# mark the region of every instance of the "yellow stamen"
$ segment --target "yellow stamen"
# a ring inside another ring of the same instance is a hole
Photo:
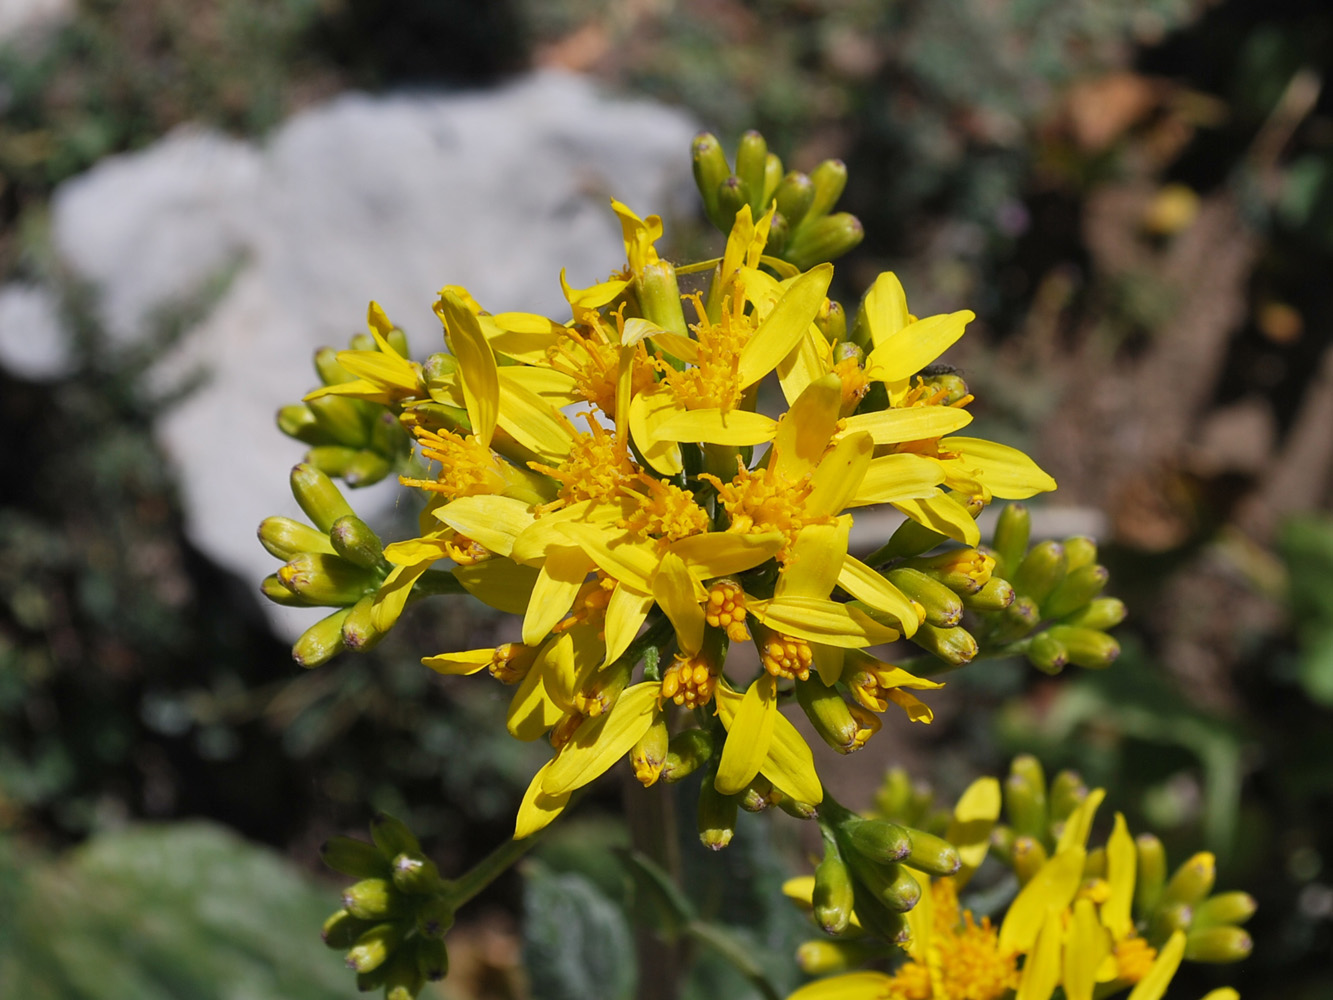
[[[837,363],[833,369],[841,381],[842,397],[841,413],[846,414],[851,413],[869,390],[870,381],[859,361],[854,357],[848,357]]]
[[[572,739],[574,733],[585,720],[583,715],[576,712],[564,716],[553,728],[550,735],[550,741],[553,747],[558,750]]]
[[[698,348],[698,363],[678,371],[660,360],[656,363],[679,406],[684,409],[717,408],[727,412],[740,404],[742,397],[739,372],[740,352],[756,330],[757,316],[744,313],[744,302],[737,305],[730,296],[723,299],[718,323],[709,320],[700,295],[694,294],[692,298],[699,320],[691,329],[695,332]]]
[[[751,637],[745,624],[746,614],[745,594],[739,584],[730,579],[722,579],[714,582],[710,587],[704,609],[706,623],[711,626],[724,629],[732,642],[748,641]]]
[[[505,684],[516,684],[524,678],[537,656],[538,649],[519,643],[504,643],[497,647],[493,654],[489,669],[493,677]]]
[[[573,503],[591,499],[605,499],[616,495],[623,484],[636,480],[639,470],[628,456],[623,441],[608,432],[588,414],[590,432],[577,434],[567,460],[556,468],[531,461],[530,467],[555,479],[561,486],[560,495],[554,500],[535,509],[540,513],[547,513]]]
[[[569,614],[551,629],[551,633],[561,633],[578,624],[600,624],[605,621],[605,616],[616,582],[599,570],[595,578],[583,584],[575,597]]]
[[[764,643],[761,652],[761,660],[766,671],[775,677],[804,680],[808,679],[813,661],[813,651],[806,640],[786,635],[776,635]]]
[[[1137,983],[1147,974],[1156,956],[1156,952],[1143,938],[1131,936],[1116,943],[1113,954],[1117,965],[1117,975],[1119,979],[1129,983]]]
[[[492,553],[479,543],[461,534],[455,534],[454,538],[444,540],[443,546],[447,556],[459,565],[471,565],[489,559]]]
[[[615,316],[617,329],[614,334],[593,314],[589,314],[589,323],[580,327],[566,327],[562,340],[548,350],[547,359],[550,367],[573,378],[578,392],[607,415],[614,415],[621,347],[620,333],[623,329],[622,313],[618,311]],[[655,383],[655,371],[644,346],[640,344],[635,347],[631,376],[631,392],[636,395],[648,390]]]
[[[716,677],[707,662],[698,656],[689,656],[677,653],[674,661],[663,673],[661,684],[661,698],[692,709],[703,706],[712,700],[716,684]]]
[[[413,430],[420,443],[422,456],[429,460],[441,462],[442,468],[435,480],[428,480],[400,477],[400,483],[442,494],[451,500],[459,497],[499,493],[505,489],[506,482],[491,451],[472,437],[463,437],[448,431],[434,431],[417,425]]]
[[[626,518],[619,522],[619,526],[646,536],[675,540],[707,531],[709,526],[708,514],[695,501],[690,492],[641,472],[634,483],[621,486],[621,495],[639,502],[638,508]]]
[[[717,488],[719,498],[730,519],[729,531],[739,533],[757,533],[777,530],[787,536],[788,544],[778,554],[778,560],[786,563],[791,547],[802,527],[808,524],[829,523],[835,519],[831,515],[809,516],[803,508],[814,486],[808,475],[793,483],[778,475],[769,466],[754,470],[747,469],[738,459],[738,473],[730,483],[724,483],[715,476],[705,473],[699,477],[710,482]]]
[[[849,753],[862,748],[871,737],[881,729],[881,721],[879,716],[857,704],[848,705],[850,713],[857,724],[857,729],[854,735],[851,746],[845,751]]]

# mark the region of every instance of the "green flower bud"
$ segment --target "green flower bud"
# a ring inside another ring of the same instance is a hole
[[[405,459],[411,452],[412,438],[394,413],[386,409],[377,415],[372,424],[370,448],[388,459]]]
[[[1063,579],[1066,573],[1066,561],[1063,547],[1059,542],[1048,540],[1039,543],[1029,551],[1013,574],[1009,578],[1017,593],[1029,597],[1039,605],[1050,595]]]
[[[366,920],[377,920],[398,914],[403,908],[402,898],[395,890],[392,882],[383,878],[369,878],[360,880],[344,890],[342,898],[344,907],[354,916]]]
[[[316,606],[309,601],[296,594],[283,584],[276,574],[270,574],[261,581],[261,594],[274,603],[287,607],[312,607]]]
[[[843,696],[834,688],[825,686],[822,680],[813,676],[805,681],[797,681],[795,685],[798,701],[815,729],[828,745],[840,753],[847,754],[860,749],[864,744],[864,738],[858,742],[860,728]]]
[[[825,306],[817,316],[815,321],[818,328],[829,342],[839,348],[845,346],[847,350],[854,350],[854,354],[835,352],[835,362],[844,360],[849,356],[856,356],[859,363],[864,361],[864,351],[860,346],[846,340],[846,329],[847,323],[845,310],[839,301],[825,299]]]
[[[414,853],[402,853],[395,857],[392,864],[392,878],[394,886],[401,892],[414,895],[423,895],[437,892],[441,887],[438,869],[432,860],[420,854]]]
[[[1090,850],[1086,853],[1083,875],[1083,879],[1105,879],[1106,875],[1107,856],[1105,847],[1098,847]]]
[[[988,641],[1000,645],[1014,641],[1028,634],[1040,621],[1040,611],[1035,601],[1031,598],[1020,594],[1004,611],[998,613],[991,622],[987,634]]]
[[[880,864],[896,862],[908,856],[912,849],[912,841],[908,832],[903,826],[883,820],[852,818],[840,828],[850,853]]]
[[[832,159],[821,162],[811,174],[810,178],[814,192],[804,220],[807,224],[816,222],[828,215],[836,204],[846,185],[848,174],[846,166],[841,160]]]
[[[1012,585],[1006,580],[993,574],[980,590],[972,594],[961,595],[961,602],[965,608],[982,613],[998,612],[1008,608],[1014,601],[1017,595]]]
[[[1053,823],[1063,823],[1087,797],[1088,790],[1081,777],[1077,772],[1067,769],[1059,772],[1051,782],[1049,792],[1049,806],[1050,818]]]
[[[378,350],[378,346],[374,339],[367,333],[359,333],[353,335],[349,341],[349,349],[356,351],[374,351]]]
[[[939,628],[927,622],[920,625],[916,633],[912,636],[911,641],[945,662],[953,666],[961,666],[970,662],[977,656],[979,649],[976,639],[963,627]]]
[[[1184,958],[1191,961],[1207,963],[1228,963],[1242,960],[1250,955],[1253,945],[1251,936],[1241,928],[1233,926],[1214,926],[1201,929],[1192,929],[1187,933]]]
[[[759,813],[765,811],[772,806],[782,797],[769,780],[762,775],[757,775],[737,796],[739,808],[751,813]]]
[[[354,514],[339,517],[333,524],[329,532],[329,540],[335,552],[344,559],[357,566],[367,569],[373,569],[383,566],[383,546],[379,537],[367,524]]]
[[[757,211],[759,215],[768,210],[769,206],[773,203],[777,189],[783,178],[783,164],[781,160],[776,154],[770,152],[766,154],[765,163],[763,188]]]
[[[1026,655],[1030,663],[1042,672],[1052,675],[1059,674],[1069,662],[1070,658],[1068,649],[1048,631],[1033,636],[1028,645]]]
[[[1165,883],[1166,871],[1166,861],[1165,850],[1160,840],[1152,833],[1142,833],[1135,838],[1137,857],[1135,892],[1135,911],[1145,914],[1151,912],[1158,906]]]
[[[341,631],[344,647],[353,652],[366,652],[378,644],[387,633],[379,630],[374,624],[373,613],[375,598],[373,594],[367,594],[351,607],[347,616],[343,622]]]
[[[947,372],[918,378],[919,383],[929,387],[943,395],[933,400],[932,405],[952,405],[970,395],[968,387],[963,378],[955,373]]]
[[[688,776],[710,760],[713,754],[713,737],[702,729],[694,728],[684,730],[672,737],[669,742],[667,754],[661,772],[661,779],[669,783],[674,783]]]
[[[320,847],[321,858],[328,867],[342,874],[360,879],[371,878],[387,878],[390,874],[390,864],[373,844],[345,836],[334,836]]]
[[[883,548],[873,555],[869,561],[874,564],[891,559],[915,556],[928,551],[950,540],[947,536],[928,528],[909,518],[899,525]]]
[[[1177,930],[1187,930],[1190,926],[1193,916],[1193,908],[1188,904],[1180,902],[1164,903],[1154,911],[1149,923],[1147,938],[1155,947],[1159,947]]]
[[[729,845],[734,835],[739,806],[735,797],[721,794],[715,789],[713,780],[706,780],[702,783],[697,808],[697,820],[700,839],[703,845],[713,851],[721,850]]]
[[[1180,866],[1172,876],[1162,893],[1161,904],[1168,905],[1182,903],[1192,906],[1203,901],[1212,891],[1216,873],[1216,865],[1214,855],[1209,852],[1199,852]]]
[[[332,438],[317,422],[314,414],[305,403],[295,403],[282,406],[277,413],[276,420],[278,428],[286,435],[307,444],[315,445],[332,443]]]
[[[385,990],[385,1000],[414,1000],[423,988],[425,983],[425,978],[418,965],[416,947],[410,947],[399,950],[386,965]]]
[[[1020,773],[1016,769],[1006,780],[1003,786],[1005,811],[1010,825],[1018,835],[1026,835],[1045,843],[1049,834],[1049,824],[1044,779],[1038,782],[1028,773]]]
[[[817,818],[819,810],[815,804],[798,800],[784,795],[777,804],[781,810],[794,818],[805,821]]]
[[[930,833],[913,828],[908,830],[913,847],[906,860],[914,868],[935,876],[945,877],[955,875],[961,866],[961,859],[957,849],[945,839]]]
[[[738,144],[735,162],[735,175],[744,183],[749,195],[748,202],[751,208],[753,218],[758,219],[766,207],[763,203],[766,176],[767,144],[762,135],[753,129],[743,134]]]
[[[326,346],[317,350],[314,356],[314,367],[319,378],[324,385],[335,385],[352,381],[356,378],[338,363],[336,356],[338,352],[334,348]]]
[[[861,881],[888,910],[897,913],[904,913],[910,910],[919,902],[921,894],[920,884],[904,866],[896,863],[878,864],[862,861],[855,866],[856,875]]]
[[[703,201],[706,215],[713,225],[724,232],[728,232],[734,218],[734,212],[730,218],[724,216],[719,206],[718,191],[721,185],[731,174],[730,166],[718,140],[711,133],[699,133],[692,142],[692,159],[694,179]]]
[[[963,601],[945,584],[916,568],[902,567],[889,570],[883,575],[907,596],[925,607],[927,622],[939,628],[955,627],[961,621],[963,612]]]
[[[875,808],[883,818],[898,822],[909,823],[916,817],[911,814],[913,807],[914,791],[911,779],[902,767],[894,767],[888,770],[874,798]]]
[[[796,956],[798,965],[807,975],[820,976],[843,972],[860,965],[881,953],[881,948],[871,940],[838,940],[814,939],[803,942],[798,948]]]
[[[1255,900],[1248,892],[1232,891],[1211,896],[1195,907],[1194,919],[1191,926],[1192,931],[1215,926],[1240,924],[1246,922],[1258,908]]]
[[[293,468],[290,478],[291,487],[294,497],[313,525],[322,532],[328,532],[339,517],[354,513],[336,486],[327,475],[309,464],[300,464]]]
[[[858,218],[850,213],[838,213],[807,223],[790,238],[783,257],[801,270],[806,270],[820,263],[837,259],[856,247],[864,238],[864,229]]]
[[[449,965],[447,949],[443,940],[436,938],[428,938],[417,941],[417,956],[418,968],[423,978],[428,981],[435,982],[442,980],[447,976]]]
[[[369,428],[361,408],[356,405],[356,401],[339,395],[324,395],[308,401],[307,405],[311,411],[318,426],[336,443],[355,448],[361,448],[369,443]]]
[[[351,608],[341,608],[304,631],[292,647],[292,658],[302,667],[311,668],[323,665],[345,648],[341,633],[342,626],[350,612]]]
[[[375,925],[361,935],[346,956],[347,965],[359,973],[370,972],[382,966],[403,941],[403,930],[400,924],[389,922]]]
[[[932,556],[920,556],[910,560],[910,565],[959,594],[977,593],[991,577],[994,565],[993,559],[974,547],[953,548]]]
[[[783,177],[774,194],[778,212],[786,218],[793,229],[799,227],[813,201],[815,191],[813,183],[807,175],[798,171],[790,171]]]
[[[285,562],[302,553],[308,552],[333,554],[334,550],[327,535],[305,524],[287,517],[271,516],[260,523],[258,536],[266,551]]]
[[[1027,507],[1019,503],[1010,503],[1003,508],[998,517],[992,541],[996,561],[995,574],[1009,579],[1021,563],[1027,551],[1030,535],[1030,515]]]
[[[1034,837],[1026,835],[1020,835],[1015,838],[1010,856],[1013,869],[1021,885],[1026,885],[1048,860],[1048,854],[1041,842]]]
[[[644,317],[671,332],[684,336],[690,336],[682,308],[677,276],[674,267],[665,261],[659,261],[645,266],[641,274],[636,276],[636,289],[639,305]]]
[[[347,470],[362,453],[360,449],[338,444],[312,446],[305,454],[304,461],[330,476],[336,478],[345,476]]]
[[[392,462],[377,451],[365,449],[356,453],[343,469],[342,478],[350,488],[359,488],[372,485],[386,478],[392,470]]]
[[[826,851],[824,858],[816,868],[812,902],[814,920],[825,932],[831,935],[843,933],[849,925],[854,906],[854,889],[850,871],[834,849]]]
[[[420,934],[427,938],[441,938],[454,923],[454,905],[444,896],[433,896],[417,904],[416,911],[416,927]]]
[[[393,350],[399,355],[404,358],[409,358],[411,353],[408,341],[405,333],[402,329],[395,326],[385,335],[385,339]]]
[[[301,553],[278,570],[277,577],[286,587],[313,604],[331,606],[345,606],[353,604],[369,591],[376,590],[380,581],[380,577],[335,555],[323,553]]]
[[[419,841],[405,823],[386,813],[380,812],[371,819],[370,830],[375,845],[387,859],[393,859],[402,854],[423,855]]]
[[[322,927],[321,936],[326,946],[333,950],[345,950],[351,947],[363,933],[373,926],[372,922],[353,917],[346,909],[340,909],[327,918]]]
[[[1072,572],[1083,567],[1095,564],[1097,556],[1097,545],[1094,540],[1086,536],[1074,536],[1064,540],[1064,546],[1068,571]]]
[[[771,221],[768,235],[764,249],[765,254],[775,257],[781,257],[790,238],[790,226],[783,215],[777,212]]]
[[[1127,615],[1126,607],[1121,599],[1110,597],[1102,597],[1095,599],[1085,606],[1064,617],[1061,623],[1073,626],[1105,631],[1121,623]]]
[[[1069,661],[1081,667],[1089,669],[1103,669],[1111,665],[1119,656],[1120,650],[1119,642],[1106,633],[1096,630],[1064,625],[1054,625],[1048,631],[1049,635],[1060,642],[1068,652]]]
[[[1043,618],[1061,618],[1085,606],[1104,589],[1109,579],[1109,572],[1105,567],[1095,564],[1087,564],[1070,571],[1041,605]]]
[[[734,223],[736,214],[750,202],[750,190],[748,184],[740,176],[732,175],[723,180],[718,186],[716,198],[719,216],[727,221],[718,227],[725,233],[729,233]]]

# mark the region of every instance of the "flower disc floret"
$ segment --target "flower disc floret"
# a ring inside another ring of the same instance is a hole
[[[751,637],[744,621],[747,615],[744,592],[738,583],[729,579],[715,581],[709,588],[705,605],[705,620],[708,625],[725,630],[730,640],[734,642],[748,641]]]
[[[807,640],[787,635],[775,635],[763,643],[761,651],[761,661],[766,671],[774,677],[801,680],[808,680],[813,662],[813,651]]]
[[[708,318],[700,295],[691,296],[700,321],[691,327],[695,334],[697,345],[697,362],[680,371],[662,362],[657,363],[678,406],[684,409],[718,408],[725,412],[734,408],[741,402],[742,394],[739,371],[741,351],[755,332],[756,320],[753,314],[745,314],[743,302],[738,306],[730,296],[723,299],[719,320],[715,323]]]
[[[740,533],[782,532],[787,538],[788,544],[778,555],[779,560],[785,562],[800,530],[808,524],[830,523],[835,519],[830,515],[811,516],[805,509],[805,503],[813,488],[811,477],[807,475],[793,482],[774,472],[771,466],[750,470],[738,461],[738,473],[728,484],[705,472],[699,477],[712,483],[729,518],[729,531]]]
[[[661,684],[661,698],[692,709],[705,705],[712,700],[716,684],[716,676],[707,662],[700,657],[677,653],[674,661],[663,673]]]
[[[548,512],[580,501],[604,499],[615,496],[623,485],[637,479],[639,470],[629,458],[622,444],[589,415],[589,432],[576,434],[567,460],[555,467],[534,462],[528,464],[531,468],[549,476],[561,485],[559,496],[553,501],[538,508],[539,512]]]
[[[496,464],[497,460],[490,449],[472,437],[463,437],[448,431],[437,431],[418,426],[412,429],[420,444],[422,456],[429,460],[440,462],[442,467],[436,479],[432,480],[400,477],[400,483],[441,494],[451,500],[461,497],[497,493],[504,490],[506,481]]]
[[[657,538],[666,538],[673,541],[707,531],[709,524],[708,514],[694,501],[693,495],[687,491],[645,473],[639,473],[634,483],[621,487],[621,495],[637,502],[638,507],[618,524],[639,534]]]

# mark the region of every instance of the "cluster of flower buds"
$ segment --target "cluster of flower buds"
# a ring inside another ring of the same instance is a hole
[[[337,608],[305,631],[293,646],[293,658],[304,667],[318,667],[343,650],[364,651],[374,646],[387,630],[377,624],[373,601],[390,570],[379,537],[353,510],[328,474],[307,462],[294,467],[289,478],[293,495],[311,523],[280,516],[267,517],[257,531],[264,548],[285,563],[277,572],[264,579],[260,588],[267,598],[283,606]],[[458,589],[447,573],[431,574],[418,585],[417,597],[436,592],[435,583],[454,593]]]
[[[704,132],[695,138],[692,149],[694,175],[709,221],[724,234],[730,233],[738,211],[748,204],[752,218],[759,219],[772,206],[776,206],[764,253],[783,259],[803,270],[823,261],[832,261],[854,248],[865,236],[859,219],[847,212],[831,213],[847,182],[847,169],[840,160],[827,160],[819,164],[810,175],[794,170],[784,172],[782,160],[769,150],[763,135],[751,130],[740,138],[733,170],[716,136]]]
[[[1176,930],[1185,932],[1185,959],[1205,963],[1229,963],[1248,957],[1252,946],[1250,935],[1240,926],[1255,912],[1255,899],[1243,891],[1213,892],[1216,870],[1214,854],[1198,852],[1169,873],[1164,847],[1155,834],[1143,833],[1133,839],[1136,875],[1133,897],[1133,917],[1147,944],[1160,949]],[[1029,884],[1057,849],[1069,818],[1087,801],[1090,792],[1079,775],[1070,769],[1059,772],[1048,782],[1039,761],[1028,754],[1015,758],[1003,787],[1006,824],[998,825],[991,836],[995,855],[1012,868],[1021,886]],[[1107,878],[1108,847],[1088,850],[1082,877],[1095,886]]]
[[[434,863],[424,855],[415,836],[401,821],[380,813],[371,823],[372,843],[341,836],[331,839],[320,849],[325,863],[332,869],[358,880],[343,892],[342,906],[325,921],[322,936],[328,948],[346,952],[346,964],[357,973],[357,985],[363,992],[384,988],[386,1000],[412,1000],[428,981],[439,981],[448,971],[448,958],[443,936],[453,922],[456,903],[449,883],[441,879]]]
[[[304,461],[330,476],[343,479],[351,488],[371,485],[406,467],[412,456],[412,440],[393,409],[381,402],[334,392],[319,394],[318,390],[303,401],[282,406],[277,415],[278,428],[287,435],[310,446]],[[354,384],[359,377],[343,363],[351,358],[354,369],[359,358],[374,365],[374,355],[381,353],[375,341],[367,334],[353,335],[348,351],[340,352],[331,347],[323,347],[314,355],[314,366],[324,388]],[[406,337],[399,328],[388,329],[384,336],[401,357],[409,355]]]

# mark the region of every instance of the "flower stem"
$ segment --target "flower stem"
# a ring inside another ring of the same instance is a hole
[[[509,840],[484,858],[452,883],[451,899],[456,909],[472,899],[525,855],[539,841],[541,831],[520,840]]]

